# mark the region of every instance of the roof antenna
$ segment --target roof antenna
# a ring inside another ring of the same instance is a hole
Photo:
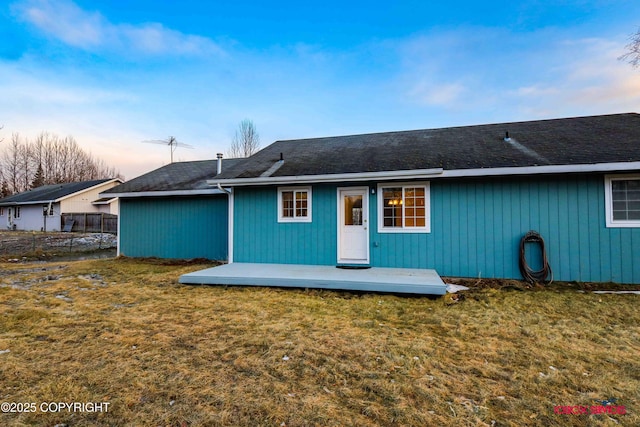
[[[164,145],[168,145],[170,148],[170,158],[172,164],[173,162],[173,155],[177,147],[190,148],[190,149],[195,148],[189,144],[185,144],[177,141],[175,137],[169,136],[167,140],[146,140],[141,142],[146,143],[150,143]]]

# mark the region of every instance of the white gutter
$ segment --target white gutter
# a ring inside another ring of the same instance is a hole
[[[13,205],[20,206],[24,205],[43,204],[48,204],[52,202],[54,203],[58,203],[60,199],[54,199],[56,200],[47,199],[49,200],[34,201],[18,202],[14,201],[10,202],[5,202],[1,204],[0,205],[3,206],[15,206]]]
[[[114,198],[118,197],[122,198],[135,197],[154,197],[177,196],[207,195],[216,195],[225,193],[217,189],[202,189],[198,190],[182,190],[160,191],[129,192],[121,193],[100,193],[99,197],[110,197]]]
[[[583,164],[571,165],[553,165],[520,167],[489,168],[479,169],[464,169],[444,171],[442,175],[443,178],[456,177],[491,176],[514,175],[556,174],[565,173],[611,172],[619,171],[640,170],[640,162],[618,162],[614,163]]]
[[[422,179],[442,174],[443,168],[435,168],[433,169],[405,170],[395,171],[370,172],[316,175],[285,176],[271,177],[244,178],[238,179],[207,180],[207,184],[214,186],[225,185],[232,186],[255,185],[264,185],[286,183],[320,183],[331,182],[354,181],[386,180],[393,179]]]
[[[375,172],[336,174],[266,177],[212,180],[207,180],[207,184],[214,186],[222,185],[229,186],[237,186],[283,184],[324,183],[354,181],[415,180],[431,178],[498,176],[550,174],[600,172],[632,171],[640,170],[640,162],[616,162],[612,163],[580,164],[574,165],[554,165],[515,167],[487,168],[444,170],[442,168],[432,169],[406,170]]]

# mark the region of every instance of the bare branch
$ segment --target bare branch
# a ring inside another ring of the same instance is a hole
[[[627,52],[619,57],[617,59],[628,62],[632,67],[636,68],[640,67],[640,27],[634,34],[629,37],[630,41],[625,47]]]
[[[244,118],[240,123],[236,131],[230,147],[228,151],[228,157],[235,158],[248,157],[257,152],[260,146],[260,139],[253,121]]]
[[[0,191],[3,197],[30,189],[40,185],[74,182],[106,178],[121,178],[119,171],[106,165],[102,160],[97,160],[89,153],[84,151],[73,137],[69,136],[63,139],[42,131],[32,142],[22,138],[16,132],[12,136],[10,144],[0,152]]]

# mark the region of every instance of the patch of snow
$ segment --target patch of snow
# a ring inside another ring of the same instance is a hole
[[[0,355],[3,354],[9,353],[11,351],[8,349],[4,350],[0,350]]]
[[[461,285],[451,284],[446,284],[447,287],[446,290],[449,293],[455,293],[459,291],[462,291],[469,290],[469,288]]]
[[[593,291],[593,293],[600,294],[635,294],[640,295],[640,291]]]

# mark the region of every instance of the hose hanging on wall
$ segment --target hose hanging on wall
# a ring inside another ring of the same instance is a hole
[[[520,241],[519,262],[519,268],[524,279],[531,284],[543,282],[548,284],[552,282],[553,278],[553,274],[549,264],[545,248],[545,243],[540,234],[533,230],[526,233]],[[539,243],[542,256],[542,268],[536,272],[532,270],[527,263],[525,255],[525,243]],[[547,276],[550,279],[547,281]]]

